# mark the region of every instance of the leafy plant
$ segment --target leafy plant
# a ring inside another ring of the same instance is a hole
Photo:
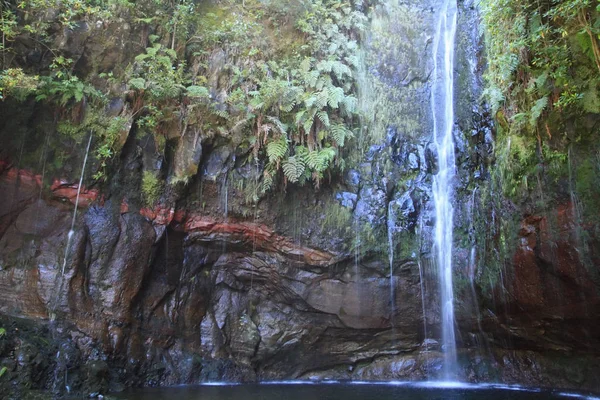
[[[144,201],[147,206],[154,206],[159,199],[162,192],[163,186],[162,182],[160,181],[155,173],[148,171],[144,171],[142,179],[142,184],[141,188]]]
[[[556,157],[558,151],[566,155],[566,143],[580,141],[581,137],[572,129],[567,128],[566,121],[579,118],[585,112],[600,113],[600,105],[597,94],[600,83],[600,52],[598,48],[600,29],[600,16],[596,2],[589,0],[557,1],[553,0],[536,1],[528,0],[481,0],[489,67],[486,76],[487,84],[486,95],[499,122],[498,153],[504,154],[496,168],[501,171],[502,183],[512,196],[525,196],[532,187],[531,182],[538,182],[538,174],[544,169],[553,174],[562,174],[566,169],[567,157]],[[529,148],[524,152],[520,143]]]

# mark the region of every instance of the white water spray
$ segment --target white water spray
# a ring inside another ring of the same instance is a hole
[[[452,278],[453,209],[452,205],[453,189],[453,179],[455,175],[455,161],[453,137],[454,111],[453,99],[454,95],[454,49],[457,21],[457,7],[456,0],[444,0],[440,12],[433,48],[434,69],[433,74],[434,81],[432,89],[431,102],[433,121],[433,135],[438,157],[438,174],[434,177],[433,186],[433,192],[436,214],[435,237],[435,244],[440,285],[442,316],[442,345],[444,352],[444,373],[447,380],[455,377],[456,367],[456,349],[454,325],[453,285]]]

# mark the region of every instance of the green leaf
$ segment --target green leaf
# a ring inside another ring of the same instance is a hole
[[[338,108],[340,103],[344,101],[345,97],[343,89],[339,87],[333,87],[329,92],[328,104],[331,108],[336,109]]]
[[[347,139],[353,137],[353,133],[342,124],[333,124],[330,130],[332,137],[338,146],[343,147]]]
[[[202,98],[206,99],[210,98],[210,94],[208,89],[206,87],[202,86],[193,85],[186,88],[187,96],[193,98]]]
[[[267,145],[267,154],[270,163],[275,164],[279,163],[288,152],[288,144],[286,139],[283,137],[278,140],[271,141]]]
[[[330,125],[329,117],[326,111],[319,111],[316,113],[317,117],[325,127],[329,127]]]
[[[293,156],[284,161],[282,168],[285,175],[289,182],[293,183],[297,183],[302,175],[304,174],[305,168],[304,162],[301,157]]]
[[[532,108],[530,112],[530,119],[529,121],[531,126],[534,127],[536,126],[539,118],[546,107],[547,107],[549,100],[547,96],[537,100],[535,104]]]
[[[139,78],[134,78],[129,81],[129,85],[135,89],[138,90],[142,90],[146,88],[146,82],[144,78],[138,77]]]

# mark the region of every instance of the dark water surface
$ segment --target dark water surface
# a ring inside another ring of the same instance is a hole
[[[400,383],[394,384],[345,384],[341,383],[329,384],[290,384],[222,385],[186,386],[179,387],[150,389],[142,389],[116,395],[116,399],[133,400],[314,400],[451,400],[457,399],[466,400],[526,400],[578,398],[582,399],[593,398],[578,394],[546,390],[531,390],[508,386],[492,385],[471,385],[451,383],[436,383],[430,382],[417,384]]]

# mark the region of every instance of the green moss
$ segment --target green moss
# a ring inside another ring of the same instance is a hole
[[[157,177],[155,173],[148,171],[144,171],[142,178],[141,191],[142,189],[142,195],[145,205],[152,206],[156,204],[160,197],[164,185],[162,181]]]
[[[596,223],[600,218],[598,211],[600,208],[600,165],[599,165],[594,153],[591,157],[585,159],[580,162],[576,170],[575,177],[576,181],[575,188],[584,206],[584,215],[588,220],[593,219]]]
[[[352,224],[352,212],[347,208],[342,206],[336,202],[332,202],[327,204],[323,211],[324,217],[321,222],[321,229],[324,231],[334,230],[339,231],[345,229],[347,234],[351,228]]]

